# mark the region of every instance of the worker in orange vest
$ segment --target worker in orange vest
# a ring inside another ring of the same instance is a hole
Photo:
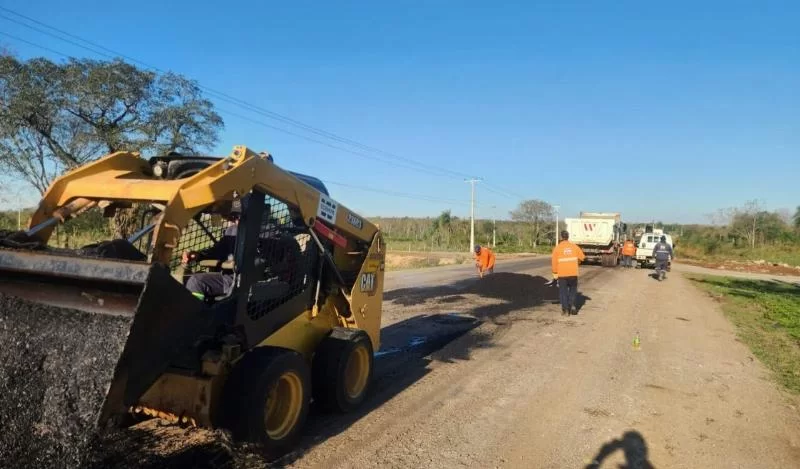
[[[636,254],[637,249],[635,243],[631,239],[627,239],[624,244],[622,249],[623,261],[623,267],[629,268],[633,267],[633,259]]]
[[[578,276],[578,267],[579,263],[585,260],[585,255],[579,246],[569,241],[569,233],[566,231],[561,231],[561,242],[553,249],[551,261],[553,277],[558,281],[560,301],[562,308],[562,314],[566,315],[571,314],[577,314],[577,309],[575,304],[577,296]]]
[[[476,264],[480,278],[483,278],[486,273],[493,273],[495,262],[495,254],[488,248],[475,245],[474,249]]]

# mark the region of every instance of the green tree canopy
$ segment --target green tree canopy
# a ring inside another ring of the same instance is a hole
[[[0,58],[0,168],[22,178],[43,193],[52,180],[64,171],[96,159],[108,153],[122,150],[139,151],[145,154],[163,154],[171,151],[194,153],[211,148],[217,141],[223,122],[210,101],[204,98],[196,83],[173,73],[159,74],[137,68],[120,60],[104,61],[74,58],[59,64],[41,57],[22,62],[9,54]]]
[[[800,206],[798,206],[794,215],[793,216],[793,223],[795,228],[800,229]]]

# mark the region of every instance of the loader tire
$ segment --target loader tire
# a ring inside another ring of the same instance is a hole
[[[313,392],[314,400],[323,410],[335,412],[349,412],[361,405],[366,396],[373,373],[373,347],[369,336],[362,330],[337,328],[321,342],[315,353],[312,366],[313,378]]]
[[[310,403],[310,370],[304,358],[295,351],[274,347],[259,347],[246,354],[234,367],[225,385],[222,404],[224,415],[220,416],[223,426],[230,430],[235,440],[260,444],[268,457],[278,457],[290,450],[298,437],[308,414]]]

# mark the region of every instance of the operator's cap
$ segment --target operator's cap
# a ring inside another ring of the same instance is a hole
[[[475,245],[474,248],[474,250],[476,253],[481,251],[481,246],[479,245]]]
[[[566,240],[569,239],[569,235],[568,231],[564,230],[562,232],[561,230],[560,236],[562,240]]]

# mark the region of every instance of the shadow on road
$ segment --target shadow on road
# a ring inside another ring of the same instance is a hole
[[[618,466],[623,469],[653,469],[653,465],[649,462],[648,455],[648,448],[644,437],[638,431],[629,431],[624,433],[620,439],[614,439],[604,444],[599,450],[590,463],[585,466],[585,469],[595,469],[601,467],[604,460],[619,450],[623,451],[625,459],[625,466]]]
[[[591,302],[591,298],[580,292],[578,292],[576,296],[576,299],[575,306],[578,312],[580,312],[589,300]]]
[[[517,273],[499,272],[481,279],[471,278],[446,286],[407,288],[390,291],[384,294],[384,301],[424,310],[424,304],[434,301],[438,305],[468,301],[470,294],[494,302],[475,301],[473,305],[451,314],[420,314],[383,328],[381,332],[381,350],[375,360],[375,372],[369,396],[361,408],[350,414],[325,414],[313,409],[301,443],[296,451],[273,463],[281,467],[297,460],[316,445],[344,431],[366,415],[385,404],[401,392],[421,379],[431,371],[429,366],[432,361],[450,362],[470,359],[472,349],[493,347],[491,334],[473,330],[486,321],[504,327],[519,318],[509,318],[510,312],[558,301],[557,287],[549,287],[546,278]]]
[[[439,303],[448,303],[463,300],[466,295],[475,295],[482,298],[500,300],[500,303],[478,305],[461,313],[468,314],[480,320],[487,320],[495,322],[498,318],[515,310],[534,307],[542,304],[558,302],[558,288],[549,286],[549,281],[543,277],[517,273],[500,272],[488,276],[482,279],[470,278],[445,286],[407,288],[394,290],[384,294],[384,300],[405,306],[420,306],[434,299]]]
[[[385,405],[401,392],[419,381],[432,371],[430,366],[433,361],[449,362],[470,359],[473,349],[494,347],[494,334],[517,321],[540,321],[549,324],[553,319],[529,317],[528,309],[548,303],[558,303],[558,289],[541,276],[501,272],[482,279],[470,278],[445,286],[398,289],[384,294],[385,301],[425,311],[425,305],[450,305],[461,310],[456,313],[430,314],[421,313],[385,327],[381,331],[381,349],[375,357],[373,379],[367,399],[358,410],[349,414],[331,414],[322,412],[313,405],[300,442],[292,453],[273,461],[263,459],[258,448],[232,443],[225,432],[216,432],[210,437],[198,429],[208,440],[199,441],[169,455],[127,456],[125,449],[138,446],[153,447],[162,438],[154,438],[152,432],[128,431],[123,441],[109,443],[117,447],[117,457],[105,458],[90,467],[123,467],[197,467],[202,468],[237,467],[283,467],[301,458],[317,445],[343,432],[368,414]],[[180,441],[192,438],[194,430],[170,426],[157,431],[174,432]],[[500,326],[486,331],[476,328],[485,322]],[[581,308],[591,298],[579,294],[578,304]],[[127,466],[123,460],[132,464]]]

